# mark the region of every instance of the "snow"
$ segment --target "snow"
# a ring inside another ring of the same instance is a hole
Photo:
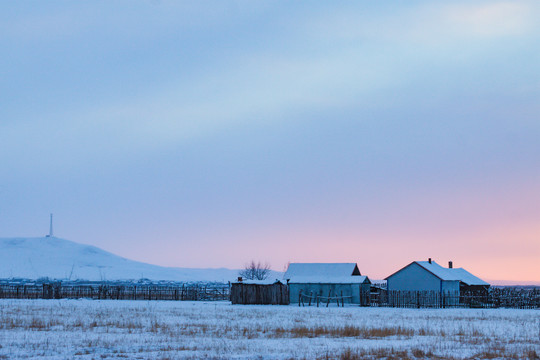
[[[540,353],[540,340],[538,336],[540,315],[537,310],[497,309],[409,309],[346,307],[250,306],[232,305],[228,302],[99,301],[84,300],[0,300],[0,358],[19,359],[39,358],[48,360],[67,359],[198,359],[202,358],[223,359],[278,359],[353,358],[342,355],[348,351],[365,359],[400,358],[420,359],[428,357],[442,359],[503,358],[533,358]],[[347,334],[346,329],[356,329],[357,334]]]
[[[324,284],[342,284],[363,283],[367,280],[367,276],[356,275],[352,275],[357,267],[357,263],[291,263],[283,277],[283,279],[288,280],[289,283],[301,283]]]
[[[466,270],[462,268],[456,268],[452,269],[446,269],[452,271],[459,280],[460,281],[468,285],[490,285],[490,284],[475,276]]]
[[[20,278],[35,279],[47,277],[52,279],[87,280],[95,281],[108,280],[135,280],[143,278],[153,280],[186,281],[184,282],[205,281],[225,282],[235,280],[238,275],[238,270],[221,268],[213,269],[200,269],[163,267],[130,260],[113,254],[96,247],[82,244],[54,237],[42,237],[40,238],[0,238],[0,278]],[[281,273],[271,272],[273,277],[280,277]]]
[[[363,283],[367,280],[367,276],[346,276],[336,277],[321,275],[323,276],[295,276],[290,279],[289,283],[292,284],[350,284]]]
[[[357,263],[291,263],[283,277],[286,280],[291,280],[288,282],[301,283],[309,282],[314,283],[321,283],[321,279],[325,282],[334,282],[344,278],[353,277],[353,272],[357,267]],[[350,283],[354,281],[348,281],[345,283]],[[301,279],[305,281],[300,281]]]
[[[272,285],[276,283],[283,283],[283,281],[279,279],[269,278],[262,280],[257,280],[245,279],[241,281],[235,281],[235,283],[246,284],[266,285]]]
[[[445,268],[433,261],[430,262],[426,261],[416,261],[416,263],[425,269],[429,271],[438,277],[442,280],[449,281],[460,281],[468,285],[489,285],[488,283],[475,276],[462,268]]]

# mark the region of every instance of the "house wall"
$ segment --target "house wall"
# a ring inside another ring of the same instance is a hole
[[[442,281],[442,291],[444,292],[457,293],[459,296],[460,286],[460,282],[458,281]]]
[[[391,276],[387,280],[387,287],[388,291],[441,291],[442,285],[440,279],[416,263],[413,263]],[[459,291],[459,284],[458,289]]]
[[[360,304],[360,290],[369,292],[370,286],[369,284],[361,284],[357,283],[351,284],[303,284],[293,283],[289,285],[290,303],[298,303],[300,291],[306,295],[311,295],[311,292],[315,297],[316,295],[328,297],[329,292],[331,297],[336,296],[352,296],[352,298],[345,300],[346,304],[348,302],[355,304]]]
[[[460,282],[458,281],[442,281],[442,288],[444,296],[444,301],[446,306],[454,306],[458,304],[459,304],[460,288]]]

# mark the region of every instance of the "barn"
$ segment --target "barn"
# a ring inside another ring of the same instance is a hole
[[[289,305],[289,294],[287,285],[279,280],[244,280],[240,277],[238,281],[231,283],[230,298],[232,304],[241,304],[246,305],[250,304],[267,305]]]
[[[367,276],[362,276],[356,263],[290,263],[284,277],[289,287],[289,297],[291,303],[299,303],[301,295],[312,297],[316,296],[329,297],[345,297],[345,302],[356,304],[364,304],[369,299],[369,295],[371,283]]]
[[[388,291],[434,291],[440,293],[448,293],[459,294],[469,290],[484,291],[491,285],[462,268],[454,268],[452,262],[448,262],[450,267],[446,268],[438,264],[430,258],[428,261],[415,261],[404,267],[386,278]]]

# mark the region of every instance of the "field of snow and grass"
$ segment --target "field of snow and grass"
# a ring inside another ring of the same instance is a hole
[[[217,359],[368,359],[476,359],[480,358],[523,359],[540,359],[540,312],[536,310],[493,309],[489,310],[463,309],[412,309],[337,307],[324,308],[289,306],[253,306],[231,305],[227,302],[173,302],[62,300],[0,300],[0,358],[11,359],[41,358],[46,359],[190,359],[208,358]]]

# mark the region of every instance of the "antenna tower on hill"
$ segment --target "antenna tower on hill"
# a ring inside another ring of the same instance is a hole
[[[49,234],[45,236],[48,237],[53,237],[53,215],[51,212],[50,217],[50,227]]]

